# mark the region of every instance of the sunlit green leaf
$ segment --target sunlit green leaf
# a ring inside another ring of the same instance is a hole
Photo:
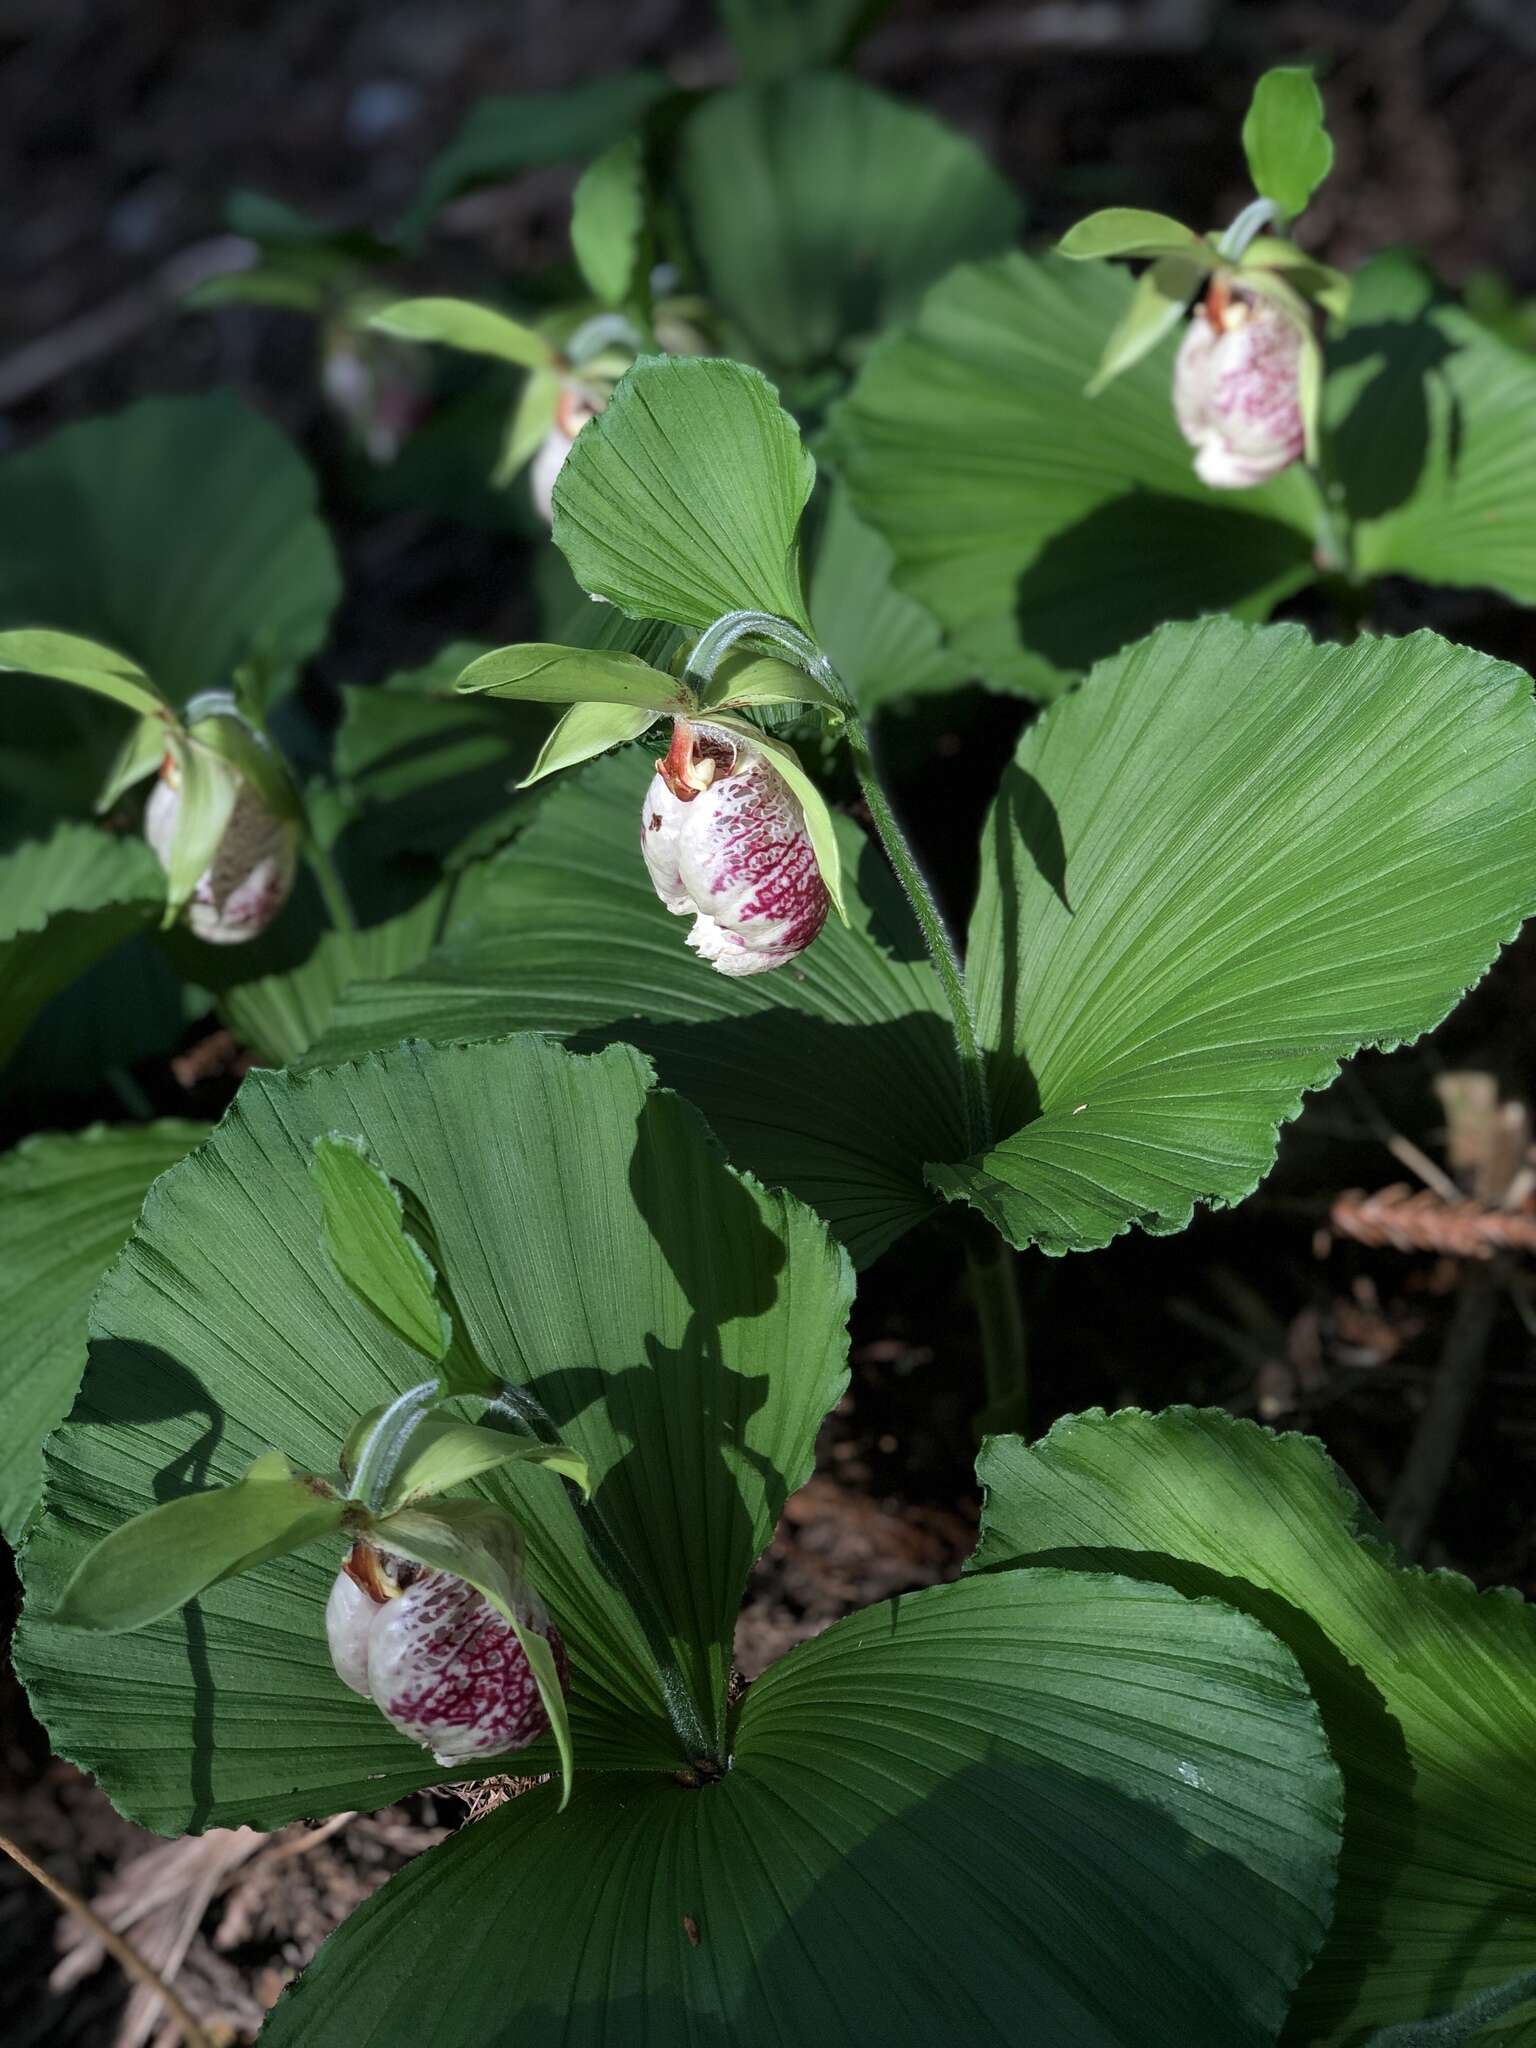
[[[689,693],[675,680],[634,655],[535,643],[498,649],[477,659],[464,670],[455,686],[465,694],[486,693],[520,701],[547,704],[602,703],[649,710],[653,716],[689,708]]]
[[[346,1503],[317,1489],[275,1449],[258,1457],[241,1479],[230,1486],[167,1501],[116,1527],[76,1566],[48,1620],[56,1626],[112,1634],[137,1630],[171,1613],[219,1581],[282,1556],[340,1528]]]
[[[1304,68],[1284,67],[1268,70],[1258,81],[1243,125],[1242,138],[1251,178],[1259,195],[1271,199],[1285,218],[1300,214],[1333,165],[1333,146],[1325,125],[1322,99],[1311,73]]]
[[[357,1296],[392,1329],[431,1361],[441,1361],[453,1336],[451,1322],[438,1299],[435,1273],[428,1257],[405,1227],[401,1195],[360,1139],[333,1134],[315,1140],[311,1173],[320,1194],[326,1247],[336,1271]]]
[[[726,612],[747,608],[763,610],[806,628],[795,538],[815,468],[793,420],[779,408],[775,391],[759,373],[740,364],[707,358],[642,358],[621,380],[606,410],[583,428],[556,483],[554,536],[581,585],[631,614],[704,629]]]
[[[42,630],[24,630],[0,633],[0,668],[54,679],[87,689],[142,715],[152,715],[164,709],[164,699],[136,663],[112,649],[72,634]]]
[[[645,199],[642,152],[638,136],[630,135],[608,147],[584,172],[574,193],[571,232],[573,248],[584,278],[598,298],[611,305],[623,305],[631,290],[642,251],[645,222]]]
[[[656,723],[657,714],[649,708],[599,702],[573,704],[555,725],[533,765],[518,787],[527,787],[560,770],[575,766],[615,747],[638,739]]]
[[[382,332],[407,340],[440,343],[468,352],[485,355],[529,369],[547,367],[553,360],[554,350],[538,332],[489,307],[469,301],[442,297],[427,297],[394,302],[370,316],[369,325]]]
[[[1528,800],[1536,759],[1536,710],[1525,674],[1429,634],[1320,647],[1298,625],[1263,629],[1213,620],[1165,628],[1100,668],[1024,735],[984,833],[982,878],[967,951],[984,1038],[992,1048],[997,1144],[981,1159],[931,1170],[941,1191],[973,1201],[1011,1241],[1058,1252],[1101,1245],[1136,1222],[1157,1232],[1184,1228],[1199,1201],[1228,1205],[1249,1193],[1272,1163],[1278,1130],[1359,1046],[1409,1042],[1438,1022],[1536,907],[1536,814]]]
[[[1064,234],[1057,246],[1060,255],[1077,260],[1116,258],[1159,258],[1172,255],[1198,257],[1213,254],[1203,237],[1169,216],[1136,208],[1118,207],[1101,210],[1080,221]]]

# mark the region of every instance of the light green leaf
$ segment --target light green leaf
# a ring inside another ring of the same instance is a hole
[[[234,767],[221,756],[197,742],[172,739],[179,776],[179,804],[173,836],[168,852],[164,925],[171,925],[191,898],[203,873],[213,860],[227,828],[239,794],[240,778]]]
[[[1056,248],[1061,256],[1076,260],[1186,256],[1209,263],[1214,260],[1214,251],[1204,238],[1169,216],[1136,208],[1118,207],[1098,211],[1075,224],[1061,239]]]
[[[138,837],[116,836],[92,826],[63,823],[45,840],[30,840],[0,858],[0,1066],[7,1060],[42,1007],[123,939],[150,926],[165,902],[165,877],[147,846]]]
[[[789,786],[801,806],[819,870],[837,916],[846,925],[849,921],[842,890],[840,846],[831,810],[814,779],[806,772],[793,748],[745,720],[718,712],[711,712],[710,723],[726,728],[765,755]]]
[[[640,358],[620,382],[606,410],[583,428],[556,482],[554,536],[582,587],[607,598],[632,617],[656,618],[702,629],[733,609],[761,609],[808,629],[800,586],[795,534],[816,473],[793,420],[779,408],[774,388],[755,370],[715,358]]]
[[[314,1057],[342,1058],[410,1036],[483,1039],[510,1028],[548,1030],[587,1046],[617,1036],[652,1055],[663,1080],[699,1106],[735,1162],[816,1207],[864,1264],[935,1206],[923,1176],[925,1161],[959,1158],[966,1149],[958,1072],[947,1008],[904,898],[877,849],[846,820],[838,820],[851,928],[832,922],[790,969],[742,979],[705,971],[651,887],[636,841],[649,769],[622,754],[594,764],[556,786],[517,845],[492,863],[479,924],[406,975],[350,990]]]
[[[521,1461],[545,1466],[590,1494],[589,1473],[584,1459],[566,1446],[459,1419],[435,1407],[418,1416],[410,1430],[407,1448],[396,1468],[383,1506],[386,1513],[439,1494],[502,1465]],[[386,1413],[383,1406],[358,1422],[348,1444],[358,1446],[370,1427]]]
[[[161,766],[167,749],[167,727],[159,715],[151,714],[137,720],[126,736],[96,800],[97,814],[104,814],[112,809],[122,797]]]
[[[649,709],[600,702],[574,704],[564,713],[550,733],[533,766],[517,787],[525,788],[562,769],[576,766],[613,748],[638,739],[655,724],[657,714]]]
[[[325,1245],[337,1272],[353,1293],[392,1329],[429,1360],[442,1361],[452,1340],[452,1325],[437,1296],[435,1270],[418,1242],[405,1228],[402,1198],[387,1174],[369,1154],[363,1140],[334,1133],[315,1140],[310,1171],[321,1198]]]
[[[1413,258],[1398,253],[1373,260],[1355,278],[1348,326],[1330,351],[1331,374],[1326,399],[1333,461],[1343,476],[1352,521],[1355,569],[1361,576],[1404,574],[1431,583],[1498,589],[1524,606],[1536,604],[1536,493],[1531,492],[1524,451],[1536,442],[1536,358],[1490,332],[1456,303],[1440,296],[1432,278]]]
[[[1116,267],[1016,257],[960,269],[930,292],[913,326],[877,344],[848,397],[833,413],[831,457],[861,518],[877,529],[894,552],[896,585],[934,614],[963,665],[992,684],[1050,697],[1072,676],[1169,618],[1226,609],[1257,617],[1311,579],[1315,499],[1299,467],[1242,494],[1209,490],[1196,476],[1171,405],[1172,334],[1092,399],[1084,394],[1085,375],[1130,307],[1137,287]]]
[[[497,649],[472,662],[459,676],[456,688],[464,694],[486,693],[519,701],[548,704],[602,703],[649,710],[653,717],[688,710],[692,697],[684,686],[633,654],[534,643]]]
[[[759,1677],[742,1702],[729,1773],[687,1791],[667,1777],[627,1772],[580,1778],[569,1812],[557,1820],[554,1787],[526,1795],[412,1863],[335,1935],[267,2022],[272,2048],[321,2048],[343,2032],[376,2048],[409,2048],[431,2027],[436,2048],[553,2034],[569,2048],[611,2048],[617,2041],[733,2048],[863,2048],[1036,2041],[1054,2048],[1123,2048],[1146,2041],[1149,2012],[1162,2040],[1189,2048],[1260,2048],[1274,2041],[1294,1987],[1326,1927],[1339,1816],[1338,1777],[1292,1656],[1245,1615],[1118,1578],[1043,1570],[999,1575],[906,1595],[840,1622]]]
[[[932,1170],[937,1187],[973,1202],[1014,1242],[1057,1252],[1100,1246],[1135,1222],[1157,1232],[1184,1228],[1199,1201],[1230,1205],[1250,1192],[1272,1163],[1278,1130],[1359,1046],[1410,1042],[1441,1019],[1536,906],[1536,817],[1528,798],[1536,760],[1536,711],[1526,675],[1430,634],[1319,647],[1298,625],[1263,629],[1213,620],[1162,629],[1095,673],[1024,736],[985,829],[982,877],[968,951],[984,1042],[997,1049],[992,1086],[1000,1142],[981,1160]]]
[[[270,740],[235,713],[219,711],[197,718],[188,730],[194,745],[206,749],[234,769],[241,778],[253,786],[268,810],[276,816],[293,819],[303,817],[303,808],[284,759]]]
[[[473,1502],[440,1502],[431,1509],[409,1508],[389,1517],[376,1531],[387,1547],[431,1568],[450,1572],[477,1588],[512,1628],[534,1678],[558,1754],[561,1783],[560,1812],[570,1798],[574,1758],[567,1706],[552,1653],[544,1636],[525,1626],[518,1611],[523,1555],[515,1527],[504,1512]]]
[[[1357,2044],[1373,2026],[1435,2014],[1528,1968],[1536,1932],[1536,1612],[1508,1592],[1478,1593],[1461,1577],[1399,1566],[1320,1444],[1295,1434],[1277,1436],[1215,1410],[1176,1409],[1164,1415],[1094,1413],[1061,1422],[1034,1447],[1005,1436],[986,1445],[980,1467],[988,1500],[976,1565],[1069,1564],[1092,1575],[1107,1566],[1240,1606],[1293,1649],[1317,1701],[1344,1779],[1344,1841],[1332,1927],[1293,2008],[1286,2038],[1313,2044]],[[1526,2040],[1520,2023],[1487,2039]]]
[[[535,455],[555,424],[562,383],[559,373],[552,368],[535,368],[529,372],[509,419],[492,481],[498,488],[507,485]]]
[[[893,554],[881,535],[856,514],[847,490],[839,483],[833,487],[815,554],[810,586],[810,608],[816,640],[866,716],[900,698],[952,689],[971,677],[967,661],[946,647],[934,616],[893,583]]]
[[[431,1216],[441,1285],[475,1354],[545,1412],[550,1436],[587,1462],[594,1500],[580,1519],[565,1487],[523,1460],[471,1480],[473,1495],[510,1512],[525,1534],[530,1572],[571,1655],[571,1732],[582,1767],[675,1770],[689,1755],[666,1719],[649,1643],[611,1575],[619,1570],[718,1741],[741,1590],[787,1496],[810,1472],[815,1429],[843,1386],[848,1266],[814,1216],[729,1170],[697,1114],[651,1085],[645,1061],[625,1046],[585,1059],[530,1038],[464,1047],[409,1046],[350,1065],[292,1076],[256,1069],[208,1144],[156,1185],[137,1230],[95,1297],[91,1365],[72,1419],[49,1442],[49,1503],[27,1550],[28,1605],[17,1657],[58,1752],[85,1760],[119,1804],[163,1830],[281,1819],[389,1800],[441,1778],[441,1768],[336,1679],[325,1642],[324,1610],[336,1563],[318,1551],[277,1559],[205,1592],[197,1608],[106,1644],[41,1620],[90,1542],[168,1494],[227,1482],[273,1441],[307,1470],[330,1470],[356,1419],[422,1380],[421,1356],[375,1318],[336,1275],[321,1243],[321,1204],[307,1171],[314,1138],[358,1130],[391,1178]],[[531,1772],[555,1768],[554,1745],[537,1745],[522,1760]]]
[[[1178,326],[1205,273],[1202,263],[1180,256],[1159,257],[1139,276],[1125,311],[1110,334],[1091,380],[1085,388],[1088,397],[1097,396],[1113,379],[1134,366]]]
[[[417,342],[434,342],[532,369],[549,368],[556,358],[552,346],[535,330],[487,306],[453,298],[425,297],[395,302],[371,315],[368,326],[396,337]]]
[[[885,12],[891,0],[717,0],[717,9],[734,45],[743,75],[752,80],[772,79],[844,59],[863,33]]]
[[[110,648],[72,634],[35,629],[0,633],[0,668],[63,681],[91,691],[140,714],[153,715],[165,710],[165,701],[138,665]]]
[[[164,1502],[112,1530],[75,1566],[49,1619],[53,1626],[114,1635],[140,1629],[172,1613],[218,1582],[340,1530],[347,1503],[318,1490],[278,1450],[260,1455],[238,1483]]]
[[[1228,273],[1246,281],[1251,272],[1278,271],[1305,297],[1339,319],[1347,315],[1351,293],[1351,279],[1347,274],[1327,266],[1285,239],[1261,235],[1249,245],[1239,264]]]
[[[710,94],[699,103],[682,132],[677,178],[705,294],[739,330],[752,357],[779,371],[801,371],[846,357],[852,344],[910,310],[927,286],[960,260],[996,253],[1014,241],[1021,213],[1015,194],[976,146],[917,107],[905,104],[850,76],[823,73]]]
[[[1311,73],[1304,68],[1284,67],[1268,70],[1257,82],[1241,135],[1252,181],[1258,194],[1273,201],[1282,216],[1290,220],[1303,211],[1333,165],[1333,146],[1326,129],[1323,102]]]
[[[829,713],[840,723],[847,709],[841,697],[800,666],[770,657],[745,655],[724,662],[701,694],[701,708],[708,710],[796,704],[811,704]]]
[[[419,195],[399,224],[407,242],[419,241],[443,206],[458,195],[488,184],[507,182],[528,169],[593,157],[641,122],[652,107],[676,91],[670,79],[661,70],[632,68],[549,93],[488,97],[477,102],[453,142],[432,161]]]
[[[202,689],[227,687],[240,664],[256,662],[267,681],[257,695],[270,704],[323,639],[341,587],[334,551],[318,518],[316,481],[283,433],[228,392],[140,402],[120,412],[66,427],[36,446],[0,460],[0,626],[53,627],[123,650],[176,705]],[[0,692],[0,725],[7,722],[8,692]]]
[[[5,1218],[6,1253],[0,1269],[0,1454],[0,1531],[16,1547],[41,1498],[44,1438],[66,1415],[86,1364],[86,1310],[104,1268],[125,1240],[152,1180],[186,1154],[206,1133],[206,1125],[166,1121],[137,1127],[95,1125],[80,1133],[31,1136],[0,1159],[0,1208]]]
[[[640,257],[645,226],[645,195],[640,137],[632,134],[611,145],[587,167],[577,185],[573,200],[571,239],[578,266],[594,294],[608,305],[621,306],[630,294]]]

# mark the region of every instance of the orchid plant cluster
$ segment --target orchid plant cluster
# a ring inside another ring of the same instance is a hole
[[[928,367],[977,332],[898,296],[908,328],[805,344],[803,403],[716,346],[744,334],[658,256],[646,140],[604,146],[578,186],[572,241],[585,296],[525,321],[475,302],[379,292],[377,247],[325,284],[326,393],[375,459],[392,459],[420,424],[426,343],[474,353],[522,376],[493,472],[550,525],[566,602],[526,645],[446,649],[432,671],[350,691],[329,777],[306,778],[251,664],[209,664],[211,690],[52,626],[0,633],[0,664],[129,714],[118,755],[52,844],[120,861],[128,901],[63,905],[116,943],[160,920],[254,1061],[221,1125],[60,1133],[10,1162],[40,1281],[112,1192],[119,1143],[143,1170],[72,1300],[70,1382],[35,1437],[22,1671],[58,1741],[157,1824],[258,1823],[513,1768],[519,1796],[411,1867],[334,1939],[270,2021],[279,2048],[529,2039],[943,2044],[955,2030],[1139,2048],[1149,2023],[1194,2048],[1339,2048],[1468,1986],[1485,1996],[1536,1932],[1524,1899],[1536,1646],[1526,1609],[1410,1568],[1368,1527],[1319,1445],[1198,1408],[1072,1417],[1034,1444],[1018,1256],[1079,1254],[1243,1200],[1271,1168],[1280,1127],[1359,1047],[1403,1044],[1437,1024],[1536,907],[1536,710],[1517,670],[1429,634],[1332,646],[1303,630],[1173,608],[1026,715],[977,842],[975,914],[957,944],[875,762],[885,669],[916,690],[987,678],[1028,574],[1005,546],[950,567],[957,519],[1034,516],[994,443],[1007,380]],[[1257,197],[1219,234],[1131,208],[1092,215],[1037,265],[1016,252],[956,267],[969,308],[1122,304],[1097,258],[1144,264],[1087,389],[1132,374],[1172,533],[1249,526],[1231,493],[1301,502],[1299,549],[1324,557],[1337,489],[1322,402],[1326,342],[1349,285],[1291,237],[1332,157],[1308,74],[1261,80],[1243,137]],[[964,1264],[984,1385],[981,1536],[962,1578],[845,1618],[744,1686],[734,1660],[742,1590],[845,1387],[855,1274],[941,1216],[930,1242]],[[927,396],[974,413],[982,455],[914,472],[903,436]],[[743,86],[740,148],[760,140],[798,85]],[[402,895],[358,918],[345,879],[398,858]],[[917,400],[880,410],[880,379],[906,347],[924,364]],[[941,184],[988,210],[988,181],[948,156]],[[1079,334],[1067,367],[1086,378],[1107,317]],[[34,932],[19,919],[12,986],[26,990]],[[292,255],[265,282],[278,295],[313,268]],[[1473,1670],[1487,1711],[1457,1711]]]

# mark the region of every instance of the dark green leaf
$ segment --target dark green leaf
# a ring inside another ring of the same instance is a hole
[[[119,413],[68,426],[40,444],[0,461],[0,626],[46,627],[86,636],[127,653],[178,705],[199,690],[228,686],[237,666],[255,662],[267,679],[258,695],[270,702],[298,664],[321,643],[341,586],[332,547],[316,515],[315,479],[282,433],[227,392],[200,397],[145,400]]]
[[[0,1531],[16,1545],[42,1494],[42,1441],[67,1413],[86,1364],[86,1310],[104,1268],[125,1240],[151,1181],[207,1135],[204,1125],[166,1121],[138,1127],[95,1126],[76,1135],[48,1134],[27,1139],[0,1160],[0,1206],[5,1218],[5,1258],[0,1264],[0,1421]]]
[[[1092,1574],[1110,1567],[1241,1606],[1293,1648],[1316,1698],[1344,1779],[1345,1825],[1337,1903],[1327,1940],[1299,1994],[1285,2038],[1306,2044],[1358,2044],[1371,2027],[1436,2014],[1528,1969],[1536,1932],[1536,1615],[1510,1592],[1479,1593],[1456,1575],[1400,1567],[1374,1535],[1371,1520],[1318,1443],[1296,1435],[1275,1436],[1216,1410],[1177,1409],[1156,1418],[1137,1411],[1069,1418],[1032,1448],[1015,1438],[994,1439],[980,1462],[988,1499],[977,1565],[1068,1564]],[[1518,2023],[1487,2038],[1525,2042],[1529,2031]]]
[[[751,79],[772,79],[843,59],[860,36],[887,10],[891,0],[717,0],[717,7],[733,42],[744,75]]]
[[[230,1480],[272,1443],[307,1470],[331,1470],[357,1419],[422,1380],[421,1358],[355,1298],[330,1267],[308,1166],[313,1140],[337,1129],[359,1131],[392,1179],[430,1215],[441,1285],[477,1357],[543,1409],[550,1432],[588,1463],[594,1503],[582,1520],[552,1474],[517,1460],[470,1481],[473,1496],[508,1509],[526,1534],[530,1574],[564,1636],[572,1666],[571,1731],[583,1766],[676,1769],[685,1755],[665,1718],[651,1650],[611,1575],[619,1570],[713,1726],[724,1713],[731,1635],[745,1579],[788,1493],[808,1475],[816,1427],[842,1387],[848,1267],[813,1216],[732,1173],[689,1108],[650,1087],[644,1060],[625,1047],[583,1060],[529,1038],[461,1048],[408,1047],[348,1066],[296,1076],[255,1070],[209,1143],[156,1185],[138,1229],[96,1296],[90,1369],[72,1420],[51,1439],[49,1504],[27,1551],[28,1613],[17,1658],[59,1753],[85,1760],[123,1807],[169,1831],[248,1819],[257,1824],[389,1800],[442,1772],[331,1670],[322,1616],[339,1558],[320,1549],[275,1560],[208,1590],[194,1608],[110,1643],[40,1621],[88,1544],[160,1499]],[[552,1745],[522,1759],[534,1772],[554,1767]]]
[[[560,1032],[588,1045],[616,1036],[640,1045],[655,1059],[663,1079],[698,1104],[736,1162],[814,1205],[864,1263],[932,1210],[923,1162],[960,1156],[964,1143],[958,1074],[947,1010],[907,906],[875,847],[841,824],[851,930],[833,922],[792,968],[739,981],[710,972],[686,947],[681,924],[656,899],[636,844],[648,769],[630,754],[595,763],[550,791],[537,820],[491,869],[479,930],[447,945],[414,973],[350,991],[316,1057],[343,1057],[408,1036],[485,1038],[512,1027]]]
[[[804,370],[842,355],[852,341],[880,329],[911,308],[928,285],[959,261],[994,253],[1011,243],[1019,226],[1019,202],[975,145],[917,108],[906,105],[851,77],[827,73],[711,94],[692,114],[683,132],[678,179],[705,291],[745,336],[752,356],[778,370]]]
[[[794,2040],[847,2048],[1038,2042],[1053,2048],[1140,2048],[1154,2014],[1158,2040],[1188,2048],[1257,2048],[1274,2041],[1289,1997],[1326,1927],[1339,1815],[1338,1781],[1313,1704],[1287,1651],[1241,1614],[1121,1579],[1032,1570],[909,1594],[841,1622],[758,1678],[743,1702],[727,1776],[688,1791],[663,1774],[582,1777],[568,1814],[555,1818],[553,1789],[526,1795],[412,1864],[333,1938],[269,2022],[272,2048],[321,2048],[344,2032],[377,2048],[410,2048],[430,2026],[436,2048],[551,2035],[573,2048],[644,2041],[668,2048],[778,2048]]]

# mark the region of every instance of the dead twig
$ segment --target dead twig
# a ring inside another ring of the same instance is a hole
[[[1435,1253],[1466,1260],[1489,1261],[1502,1252],[1536,1252],[1536,1213],[1496,1209],[1466,1198],[1447,1199],[1429,1189],[1414,1190],[1399,1182],[1372,1194],[1353,1189],[1338,1196],[1330,1208],[1329,1226],[1334,1233],[1371,1247],[1411,1253]]]
[[[1498,1310],[1502,1287],[1498,1267],[1487,1264],[1466,1269],[1445,1335],[1430,1395],[1385,1511],[1384,1522],[1390,1537],[1407,1556],[1417,1556],[1454,1464],[1464,1423],[1485,1371],[1487,1345]]]
[[[14,1841],[0,1832],[0,1849],[91,1932],[92,1936],[140,1986],[160,1999],[179,2029],[187,2048],[211,2048],[210,2040],[172,1988],[117,1931],[107,1924],[84,1899],[30,1858]]]

